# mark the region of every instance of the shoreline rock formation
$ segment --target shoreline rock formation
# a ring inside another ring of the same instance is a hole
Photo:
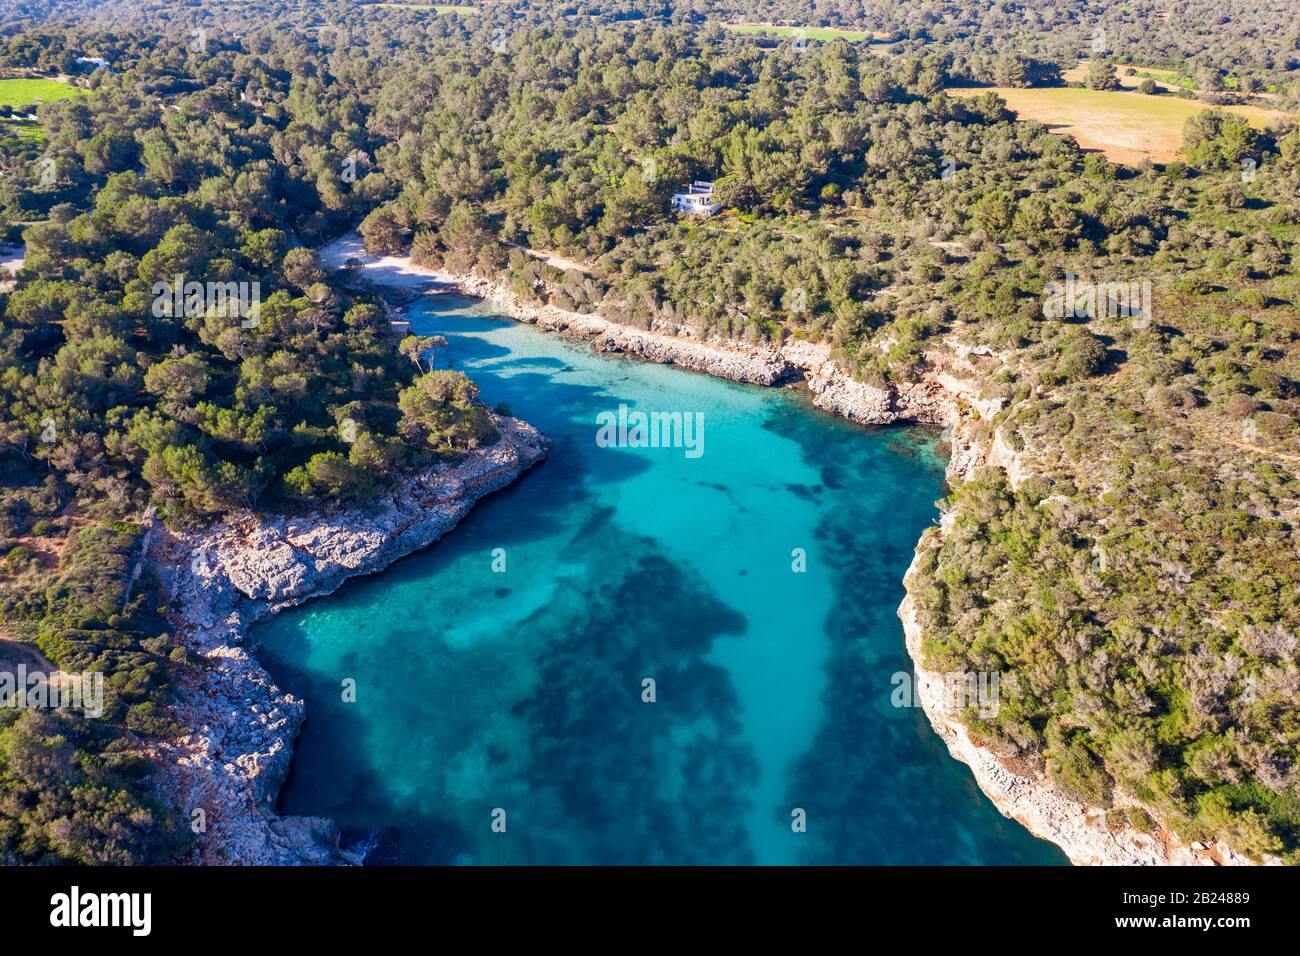
[[[403,256],[375,257],[366,253],[354,232],[321,249],[323,263],[337,267],[356,259],[373,282],[417,293],[448,289],[493,303],[507,315],[547,331],[585,340],[599,351],[622,353],[740,382],[769,386],[802,382],[817,407],[865,426],[909,422],[941,426],[948,431],[952,449],[946,475],[965,478],[986,464],[1004,469],[1015,486],[1027,475],[1026,454],[1013,452],[987,424],[1002,409],[1002,400],[980,397],[979,370],[960,346],[946,356],[927,355],[929,367],[918,382],[882,389],[856,380],[836,364],[827,345],[795,340],[778,345],[752,345],[725,340],[702,341],[685,328],[666,326],[640,331],[602,318],[519,301],[502,282],[471,275],[458,275],[422,269]],[[1149,835],[1099,809],[1088,807],[1064,792],[1043,773],[1023,774],[974,741],[943,699],[943,676],[922,668],[922,635],[909,594],[899,607],[909,654],[916,668],[918,695],[929,721],[955,758],[969,765],[979,786],[1005,816],[1015,819],[1039,837],[1059,845],[1075,865],[1190,864],[1234,864],[1251,862],[1225,846],[1184,845],[1168,831]],[[321,821],[305,821],[297,826],[314,834]],[[905,576],[905,586],[916,566],[916,558]],[[949,512],[944,523],[949,526],[956,514]]]
[[[954,758],[968,765],[981,789],[1005,816],[1017,821],[1032,833],[1059,846],[1074,865],[1248,865],[1252,862],[1220,843],[1209,846],[1183,844],[1174,834],[1163,830],[1150,834],[1141,832],[1122,819],[1115,819],[1107,811],[1088,806],[1060,789],[1048,776],[1026,768],[1020,760],[1004,759],[972,738],[944,692],[944,676],[921,667],[923,633],[909,592],[899,608],[908,651],[916,670],[915,692],[931,724]],[[904,579],[910,578],[917,566],[918,552]]]
[[[331,509],[301,517],[245,515],[196,532],[158,535],[150,557],[171,593],[176,633],[199,665],[179,683],[176,717],[192,731],[182,739],[159,746],[152,755],[165,770],[159,788],[175,801],[198,836],[190,863],[273,865],[361,863],[359,855],[340,850],[338,826],[324,818],[276,816],[273,805],[289,769],[295,739],[305,717],[303,701],[278,688],[250,652],[249,629],[257,620],[310,599],[331,593],[351,577],[378,572],[400,558],[427,547],[453,528],[479,499],[510,484],[547,455],[550,441],[527,423],[496,414],[499,442],[406,480],[365,509]]]
[[[1004,816],[1016,820],[1032,833],[1059,846],[1074,865],[1253,865],[1251,861],[1221,842],[1208,846],[1183,843],[1174,833],[1159,827],[1152,833],[1141,832],[1120,815],[1088,805],[1061,789],[1046,773],[1023,760],[1005,758],[972,737],[964,725],[956,702],[946,692],[945,675],[923,667],[923,631],[914,606],[910,583],[919,566],[923,551],[918,550],[903,577],[907,592],[898,610],[907,650],[915,669],[915,693],[935,733],[943,740],[953,758],[969,766],[978,785]],[[954,428],[966,439],[953,442],[954,453],[947,470],[948,478],[968,478],[979,468],[992,465],[1005,471],[1013,487],[1018,487],[1031,472],[1023,454],[1012,451],[995,432],[990,439],[974,436],[975,426],[980,419],[993,417],[985,412],[965,413]],[[940,518],[939,540],[949,533],[960,512],[951,509]]]

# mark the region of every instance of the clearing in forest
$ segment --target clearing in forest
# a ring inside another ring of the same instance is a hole
[[[0,79],[0,106],[7,105],[14,108],[33,106],[37,101],[46,102],[74,97],[84,92],[79,88],[57,80],[44,78],[15,78],[13,79]]]
[[[1211,107],[1202,102],[1165,95],[1148,95],[1127,91],[1104,91],[1064,87],[1027,89],[996,87],[992,88],[958,88],[948,91],[955,96],[977,96],[991,90],[1001,96],[1019,120],[1035,120],[1062,134],[1072,137],[1083,149],[1100,151],[1112,162],[1136,166],[1144,157],[1161,164],[1175,160],[1181,147],[1185,120]],[[1241,115],[1253,126],[1263,129],[1273,120],[1287,117],[1280,111],[1252,106],[1226,106],[1217,108]]]

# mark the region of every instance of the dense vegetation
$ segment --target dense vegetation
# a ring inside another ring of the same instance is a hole
[[[872,29],[884,40],[925,40],[951,51],[998,52],[1013,48],[1026,55],[1067,62],[1086,55],[1095,42],[1098,28],[1105,31],[1106,48],[1121,57],[1139,59],[1151,66],[1182,66],[1193,62],[1228,73],[1287,73],[1300,63],[1299,31],[1289,0],[1274,0],[1229,8],[1212,0],[1144,0],[1128,3],[1040,0],[1030,3],[998,3],[987,0],[923,0],[901,3],[890,0],[819,0],[814,5],[802,0],[726,0],[676,7],[676,15],[721,17],[730,20]],[[631,1],[648,16],[661,6]]]
[[[140,751],[150,737],[176,734],[182,730],[164,715],[169,668],[185,660],[185,650],[171,643],[155,610],[145,607],[150,581],[138,581],[134,599],[128,597],[127,582],[139,551],[138,528],[119,525],[84,526],[65,518],[56,521],[73,526],[61,542],[62,552],[53,571],[43,573],[21,546],[9,550],[0,580],[0,610],[15,636],[30,637],[45,656],[69,673],[103,672],[105,704],[101,717],[78,710],[0,709],[0,862],[148,863],[175,854],[187,833],[172,809],[160,805],[150,785],[152,767]],[[0,643],[0,660],[12,661],[11,649]],[[6,469],[5,482],[23,479]]]
[[[172,855],[179,844],[173,820],[153,804],[143,752],[152,738],[179,730],[158,712],[184,655],[163,631],[156,583],[142,581],[127,604],[128,572],[148,505],[171,525],[205,521],[242,508],[278,508],[373,495],[405,470],[494,439],[494,428],[471,383],[458,373],[427,372],[417,340],[399,354],[380,302],[348,277],[327,275],[304,244],[346,225],[367,200],[364,185],[345,196],[331,183],[336,148],[371,143],[356,117],[312,82],[268,115],[239,97],[226,79],[169,76],[160,65],[153,83],[130,77],[96,78],[91,96],[40,106],[41,150],[17,144],[3,160],[0,213],[26,244],[26,264],[16,289],[0,298],[0,556],[0,627],[5,637],[33,639],[52,663],[67,672],[102,671],[114,703],[103,719],[86,719],[67,712],[2,711],[0,858],[12,861],[138,862]],[[156,284],[186,281],[260,284],[257,325],[208,303],[174,316],[158,305]],[[283,95],[294,72],[307,78],[315,68],[269,63]]]
[[[967,4],[852,5],[758,4],[651,11],[631,2],[600,7],[494,4],[490,16],[364,9],[347,2],[270,5],[257,24],[219,5],[37,3],[0,31],[0,67],[52,71],[86,52],[113,64],[86,77],[90,96],[40,106],[41,154],[15,149],[3,160],[0,214],[27,241],[27,265],[3,308],[4,546],[19,574],[57,574],[51,528],[134,519],[151,503],[171,522],[207,520],[236,508],[289,508],[328,496],[368,496],[400,469],[492,438],[485,414],[464,378],[424,372],[417,347],[394,348],[375,299],[347,275],[325,275],[309,248],[358,221],[368,246],[453,270],[505,276],[518,294],[637,325],[682,325],[732,338],[824,340],[859,378],[884,385],[977,356],[985,396],[1003,409],[984,429],[1023,454],[1030,478],[1014,489],[996,472],[952,489],[953,532],[926,536],[915,593],[933,667],[1016,673],[1021,693],[972,730],[1002,752],[1039,764],[1080,797],[1257,855],[1298,853],[1297,698],[1300,290],[1295,258],[1300,232],[1300,134],[1289,120],[1263,133],[1220,111],[1189,121],[1183,163],[1122,169],[1033,123],[1014,123],[997,96],[949,97],[947,85],[1048,83],[1086,51],[1092,18],[1049,7],[1026,34],[1023,9]],[[1218,47],[1205,46],[1193,16],[1162,27],[1116,3],[1096,6],[1138,63],[1223,71],[1289,89],[1295,38],[1265,4],[1220,27]],[[150,287],[174,275],[262,283],[262,320],[253,330],[216,314],[155,318]],[[1044,288],[1071,275],[1099,282],[1150,281],[1150,314],[1044,315]],[[795,45],[722,31],[724,17],[877,28],[913,38],[886,55],[838,42]],[[691,178],[716,179],[725,214],[703,222],[674,217],[668,196]],[[513,242],[583,260],[588,271],[561,273],[511,248]],[[363,424],[355,443],[339,435],[345,418]],[[53,611],[33,604],[12,613],[39,621]]]

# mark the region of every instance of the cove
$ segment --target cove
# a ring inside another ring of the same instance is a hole
[[[281,813],[327,816],[383,845],[368,861],[446,864],[1064,864],[1064,854],[1000,815],[915,709],[892,706],[893,674],[911,671],[896,610],[903,595],[901,580],[921,530],[936,517],[944,470],[936,434],[918,429],[865,430],[815,410],[794,390],[763,389],[602,354],[495,315],[486,303],[438,293],[411,307],[413,331],[448,338],[437,364],[468,372],[486,400],[538,426],[555,442],[550,458],[510,488],[479,503],[458,528],[429,550],[256,626],[257,654],[280,686],[306,699],[308,714],[278,806]],[[637,442],[597,441],[598,425],[621,408],[699,416],[702,455]],[[341,686],[355,680],[355,701],[345,701]]]

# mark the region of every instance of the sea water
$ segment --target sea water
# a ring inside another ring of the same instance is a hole
[[[448,338],[436,364],[468,372],[486,400],[537,426],[555,442],[549,458],[508,489],[481,501],[458,527],[430,549],[258,626],[259,656],[282,687],[306,699],[308,716],[278,808],[283,813],[323,815],[356,832],[394,828],[396,861],[435,864],[999,864],[1065,862],[1061,852],[1000,815],[935,735],[919,708],[894,706],[895,677],[910,670],[898,617],[903,573],[944,489],[940,435],[921,429],[864,429],[818,411],[796,390],[745,386],[598,352],[499,317],[478,301],[435,294],[411,309],[414,332]],[[621,413],[679,413],[701,429],[699,455],[681,443],[597,439]]]

